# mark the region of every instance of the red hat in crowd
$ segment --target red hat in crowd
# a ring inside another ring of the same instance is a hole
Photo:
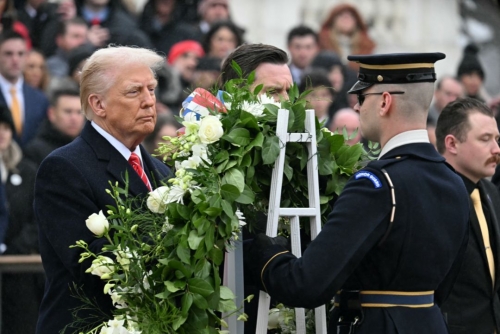
[[[202,46],[199,42],[192,40],[187,40],[176,43],[172,47],[169,53],[167,58],[169,64],[173,64],[178,57],[186,53],[190,52],[194,52],[199,57],[203,57],[205,53]]]

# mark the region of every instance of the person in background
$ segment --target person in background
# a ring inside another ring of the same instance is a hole
[[[202,35],[206,34],[210,29],[213,24],[219,21],[226,21],[230,20],[229,5],[229,0],[200,0],[198,3],[198,14],[200,18],[198,25],[198,28]]]
[[[317,34],[311,28],[304,26],[299,26],[290,30],[287,39],[287,44],[290,55],[290,69],[294,82],[300,85],[304,71],[308,69],[313,59],[319,51]]]
[[[324,51],[320,51],[312,61],[311,66],[312,69],[319,69],[325,71],[335,92],[336,96],[334,101],[331,105],[329,111],[329,117],[332,118],[337,110],[348,107],[350,106],[349,99],[350,95],[346,93],[352,85],[356,82],[356,73],[342,63],[340,59],[334,52],[325,50]],[[351,104],[354,106],[355,103]]]
[[[194,73],[193,78],[193,87],[200,87],[209,90],[209,91],[216,87],[218,81],[221,74],[221,64],[220,59],[213,57],[201,57],[199,61]]]
[[[193,87],[194,72],[200,58],[204,56],[204,52],[203,48],[199,42],[192,40],[186,40],[173,45],[167,57],[168,67],[159,72],[159,76],[170,75],[171,80],[177,81],[175,84],[170,82],[169,86],[174,87],[180,86],[180,89],[175,89],[169,93],[177,90],[178,94],[173,101],[166,101],[165,105],[174,110],[180,110],[182,102],[189,94]],[[159,99],[163,104],[163,99],[165,88],[160,86],[166,86],[160,84],[158,88],[164,92],[159,92]],[[169,70],[174,73],[168,73]]]
[[[177,43],[186,40],[200,40],[199,32],[192,24],[184,21],[184,1],[174,0],[149,0],[146,4],[143,12],[139,21],[139,28],[146,33],[150,39],[155,50],[168,54],[172,46]]]
[[[255,71],[255,79],[252,88],[262,84],[261,94],[265,93],[273,97],[278,101],[281,99],[288,99],[288,92],[293,83],[291,73],[287,64],[289,60],[286,52],[274,46],[265,44],[257,43],[259,44],[244,44],[233,51],[226,59],[223,63],[221,71],[221,81],[218,86],[223,89],[224,83],[232,79],[240,78],[231,66],[234,60],[241,68],[243,78],[246,78],[251,72]]]
[[[211,26],[210,30],[207,33],[204,38],[203,47],[207,56],[218,58],[223,60],[234,50],[244,42],[243,37],[243,32],[240,28],[230,21],[219,21]]]
[[[332,9],[326,19],[321,26],[319,33],[319,45],[322,50],[329,50],[335,52],[344,64],[348,63],[349,68],[357,70],[359,65],[351,62],[347,62],[347,55],[351,54],[362,55],[366,55],[371,54],[374,50],[375,44],[368,34],[368,29],[360,13],[353,5],[347,4],[339,4]]]
[[[380,143],[382,148],[379,158],[354,174],[345,185],[321,231],[298,259],[288,251],[286,239],[282,237],[272,238],[259,233],[245,253],[245,272],[251,272],[257,285],[273,298],[289,307],[315,308],[335,300],[329,319],[328,332],[341,334],[404,333],[442,334],[448,331],[439,306],[447,297],[462,263],[468,237],[468,196],[462,181],[429,142],[426,130],[427,113],[432,98],[435,70],[428,65],[446,57],[441,53],[357,55],[348,56],[349,60],[359,62],[359,80],[348,93],[357,95],[358,101],[354,110],[360,114],[360,130],[365,139]],[[391,83],[382,85],[380,78]],[[420,75],[408,75],[417,71]]]
[[[330,105],[333,103],[335,96],[333,89],[330,85],[330,82],[326,74],[320,70],[312,70],[310,71],[306,71],[300,81],[299,90],[300,92],[304,92],[308,90],[312,91],[305,97],[308,103],[308,108],[314,109],[316,117],[323,127],[327,127],[330,120],[328,113]]]
[[[168,136],[173,137],[177,137],[177,130],[181,128],[182,126],[175,118],[172,114],[158,114],[157,121],[155,127],[152,133],[147,136],[144,140],[143,144],[146,150],[151,154],[155,154],[160,142],[166,142],[162,137]]]
[[[462,84],[455,78],[451,76],[445,76],[437,81],[435,90],[434,95],[433,102],[429,108],[429,112],[428,121],[436,125],[438,117],[445,106],[449,103],[454,101],[459,98],[463,97],[464,91]]]
[[[358,113],[354,110],[350,108],[342,108],[336,112],[332,120],[329,125],[329,130],[336,133],[342,134],[345,129],[349,138],[346,142],[347,144],[352,145],[361,142],[362,138],[360,128],[360,118]],[[356,131],[356,135],[352,135],[355,133]]]
[[[47,68],[45,58],[42,53],[37,50],[33,49],[27,54],[26,64],[23,73],[23,75],[25,82],[34,88],[41,90],[43,92],[47,92],[50,80],[50,75]]]
[[[26,42],[26,46],[29,51],[32,46],[32,41],[27,27],[21,22],[17,18],[17,12],[14,6],[14,0],[0,0],[0,33],[10,31],[12,30],[22,36],[22,37]]]
[[[27,52],[28,52],[25,39],[20,35],[12,31],[8,31],[0,34],[0,104],[4,104],[9,107],[16,129],[14,139],[23,147],[35,136],[41,123],[47,117],[48,101],[43,92],[27,84],[23,78],[23,74],[26,64]]]
[[[478,57],[479,48],[473,44],[469,44],[464,50],[462,59],[457,70],[457,77],[463,86],[464,90],[466,96],[478,99],[483,102],[489,102],[490,98],[483,86],[485,78],[485,73],[482,65]]]
[[[94,28],[109,38],[99,40],[100,44],[95,46],[103,47],[108,44],[127,45],[152,48],[153,46],[149,38],[138,26],[135,21],[123,8],[119,1],[115,0],[75,0],[77,15],[83,18],[89,27],[89,32],[93,32]]]
[[[117,204],[105,191],[111,182],[125,188],[124,173],[129,175],[127,188],[132,197],[143,196],[160,185],[171,176],[170,169],[160,161],[151,157],[140,144],[153,130],[156,122],[155,91],[157,83],[154,72],[165,64],[165,59],[151,50],[135,47],[115,47],[111,46],[96,51],[87,61],[82,69],[80,90],[82,108],[88,120],[79,136],[71,143],[53,151],[43,161],[38,170],[36,181],[34,207],[39,230],[40,253],[47,278],[37,326],[37,334],[58,333],[64,328],[68,331],[88,331],[104,321],[108,321],[113,307],[110,297],[103,293],[104,283],[99,277],[84,273],[92,261],[79,262],[80,250],[68,248],[80,239],[86,242],[92,252],[101,252],[106,240],[96,238],[86,226],[85,221],[92,213],[107,212],[107,206]],[[70,288],[74,284],[82,289],[82,293],[95,302],[96,308],[77,311],[77,316],[84,320],[75,329],[72,311],[83,305],[79,299],[73,297]]]
[[[38,240],[38,233],[32,205],[33,201],[33,193],[36,171],[36,165],[24,158],[20,147],[13,139],[15,128],[8,108],[4,105],[0,105],[0,164],[1,186],[5,191],[9,221],[4,240],[0,247],[3,255],[27,255],[39,253]],[[43,295],[44,283],[44,275],[39,273],[3,273],[1,291],[2,315],[1,329],[3,333],[34,333],[38,316],[38,309]]]
[[[476,333],[500,333],[500,306],[499,289],[500,272],[499,268],[500,250],[500,195],[497,188],[487,178],[492,176],[499,161],[500,149],[498,143],[500,136],[492,111],[482,102],[473,98],[464,98],[450,103],[442,111],[437,122],[436,133],[438,151],[461,177],[470,196],[468,205],[471,209],[468,216],[470,224],[468,244],[463,263],[448,300],[441,307],[448,324],[449,334]]]
[[[58,31],[56,37],[56,42],[57,48],[54,55],[50,56],[47,60],[47,66],[52,77],[63,77],[68,75],[69,73],[68,57],[70,52],[74,49],[86,43],[87,43],[87,34],[89,30],[85,21],[78,17],[76,17],[70,20],[60,22]]]
[[[167,57],[168,64],[180,75],[181,83],[183,89],[191,87],[194,77],[195,70],[200,58],[204,56],[204,50],[199,42],[192,40],[186,40],[173,45]]]
[[[81,105],[78,88],[76,84],[72,87],[69,85],[51,92],[51,101],[48,113],[48,119],[43,122],[35,138],[27,144],[24,150],[25,157],[29,159],[39,166],[45,157],[58,148],[68,144],[74,140],[80,133],[84,124],[84,117],[81,109]]]

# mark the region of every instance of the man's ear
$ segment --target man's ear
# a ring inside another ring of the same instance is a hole
[[[52,106],[50,106],[47,112],[47,116],[50,122],[53,123],[55,119],[55,108]]]
[[[444,141],[445,147],[447,152],[449,152],[452,154],[457,154],[458,152],[458,144],[460,143],[457,138],[453,135],[452,134],[448,134],[445,138]]]
[[[88,98],[88,102],[95,115],[99,117],[104,118],[106,114],[105,106],[105,102],[103,100],[100,95],[94,94],[90,94]]]
[[[379,106],[379,112],[380,116],[387,116],[389,112],[390,108],[392,104],[392,97],[390,93],[384,92],[382,95],[382,99]]]

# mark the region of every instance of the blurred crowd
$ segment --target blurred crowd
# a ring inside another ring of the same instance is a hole
[[[173,116],[180,110],[182,102],[196,86],[212,90],[219,86],[220,68],[225,57],[239,46],[249,41],[245,41],[245,29],[231,19],[230,0],[62,0],[55,2],[44,0],[0,0],[0,178],[3,185],[0,195],[0,214],[7,212],[7,220],[0,222],[0,251],[4,254],[32,254],[38,252],[36,223],[32,213],[33,189],[37,167],[50,152],[72,141],[79,133],[85,121],[79,98],[79,73],[86,60],[96,49],[111,44],[140,46],[153,49],[165,55],[167,60],[158,74],[157,103],[158,120],[155,130],[143,144],[152,153],[163,136],[174,135],[180,126]],[[301,91],[312,90],[307,99],[322,125],[333,131],[346,132],[352,145],[363,140],[358,132],[359,118],[353,107],[357,103],[356,96],[345,94],[356,80],[356,63],[346,61],[349,54],[372,54],[377,43],[370,37],[367,25],[357,8],[346,3],[330,8],[318,32],[302,24],[290,30],[286,38],[292,76]],[[470,96],[487,103],[496,110],[500,103],[500,98],[488,95],[483,86],[487,70],[477,57],[478,46],[468,44],[456,72],[441,77],[437,84],[428,122],[429,137],[433,138],[437,119],[442,109],[450,102],[462,96]],[[2,333],[34,333],[38,304],[43,292],[43,274],[4,274],[2,288]]]

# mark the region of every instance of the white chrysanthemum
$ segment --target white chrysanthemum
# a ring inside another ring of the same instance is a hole
[[[255,116],[255,117],[259,117],[262,116],[265,108],[261,103],[244,101],[243,102],[241,106],[241,109]]]
[[[183,197],[186,191],[185,189],[178,185],[175,185],[170,188],[168,195],[166,199],[166,203],[171,203],[175,202],[183,204]]]
[[[236,216],[238,217],[240,227],[244,226],[246,225],[245,218],[242,212],[238,209],[236,212]]]
[[[258,99],[261,104],[272,104],[278,107],[281,107],[281,103],[275,101],[274,97],[268,96],[267,94],[263,94],[258,96]]]

